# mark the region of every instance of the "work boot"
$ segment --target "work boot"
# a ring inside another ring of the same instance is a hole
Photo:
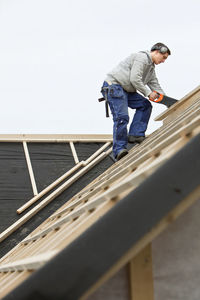
[[[128,142],[131,143],[141,143],[143,140],[144,142],[145,136],[135,136],[129,135],[128,138]]]
[[[117,155],[116,160],[118,161],[126,155],[128,154],[128,150],[126,149],[124,149],[120,151]]]

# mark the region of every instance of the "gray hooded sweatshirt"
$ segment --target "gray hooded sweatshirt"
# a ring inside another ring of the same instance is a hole
[[[155,65],[152,60],[150,53],[150,51],[142,51],[140,52],[131,54],[131,55],[117,65],[112,71],[107,74],[107,78],[105,80],[114,84],[120,84],[126,92],[134,92],[138,91],[142,93],[146,98],[154,90],[162,94],[165,94],[161,87],[156,76],[155,69]]]

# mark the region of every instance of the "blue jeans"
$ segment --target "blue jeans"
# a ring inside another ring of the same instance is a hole
[[[107,98],[112,115],[114,124],[113,129],[113,153],[115,158],[119,152],[127,147],[128,139],[127,135],[140,136],[144,136],[146,131],[149,120],[151,114],[152,108],[150,101],[141,95],[136,92],[127,92],[118,84],[114,84],[110,85],[106,82],[104,82],[101,92],[105,98],[105,93],[107,93]],[[131,125],[130,123],[129,133],[127,133],[127,126],[129,121],[128,108],[136,109]]]

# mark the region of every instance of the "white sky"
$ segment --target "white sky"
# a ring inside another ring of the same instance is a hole
[[[108,133],[112,133],[112,118],[105,118],[104,103],[98,103],[97,98],[101,96],[100,89],[106,74],[122,60],[133,52],[150,49],[155,42],[163,42],[171,49],[172,54],[165,63],[156,67],[157,76],[163,89],[169,96],[179,99],[199,85],[200,63],[199,53],[200,45],[200,0],[181,1],[169,0],[164,1],[156,0],[151,1],[147,0],[16,0],[0,0],[0,100],[1,106],[0,133],[80,133]],[[151,132],[162,124],[154,121],[155,116],[166,110],[163,105],[155,104],[153,110],[147,133]],[[131,117],[133,112],[129,112]]]

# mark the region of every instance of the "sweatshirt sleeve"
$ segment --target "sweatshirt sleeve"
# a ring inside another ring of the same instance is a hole
[[[135,89],[142,93],[143,95],[147,97],[151,92],[144,84],[142,80],[142,77],[144,72],[145,64],[142,62],[138,60],[135,60],[132,66],[130,76],[130,80],[131,84],[135,87]]]
[[[156,76],[155,69],[154,72],[153,72],[151,80],[147,83],[148,87],[152,90],[150,91],[156,91],[162,94],[165,94],[160,85]]]

